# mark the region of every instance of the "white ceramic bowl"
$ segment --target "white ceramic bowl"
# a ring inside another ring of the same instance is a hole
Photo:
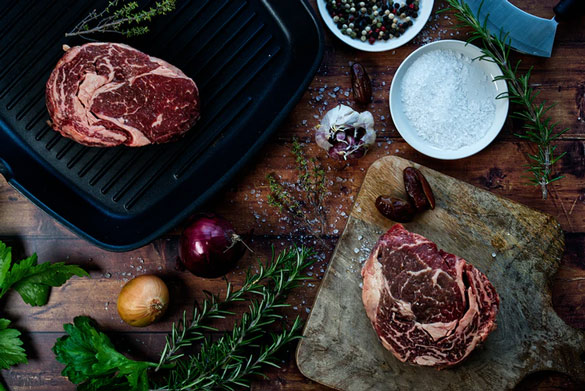
[[[341,33],[337,26],[333,21],[326,8],[326,0],[317,0],[318,8],[324,22],[334,35],[347,44],[359,50],[370,52],[379,52],[391,50],[399,47],[405,44],[414,38],[423,28],[430,16],[433,8],[434,0],[420,0],[418,17],[413,20],[413,25],[406,30],[404,34],[397,38],[393,38],[386,41],[377,41],[373,44],[356,39],[350,37]]]
[[[442,149],[432,144],[418,135],[416,129],[412,126],[404,112],[402,100],[402,81],[410,65],[423,54],[436,50],[451,50],[474,60],[473,64],[481,68],[489,77],[486,81],[493,90],[494,97],[508,91],[506,83],[501,80],[494,82],[495,77],[502,75],[500,68],[492,62],[476,59],[483,54],[479,48],[466,42],[455,40],[441,40],[423,46],[411,53],[402,63],[395,74],[390,89],[390,110],[395,126],[402,137],[411,147],[428,156],[439,159],[450,160],[465,158],[482,150],[494,140],[501,130],[507,117],[509,103],[508,99],[495,99],[495,117],[492,125],[483,137],[468,145],[456,150],[450,150]]]

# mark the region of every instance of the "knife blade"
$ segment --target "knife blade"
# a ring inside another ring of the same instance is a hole
[[[562,0],[554,9],[556,16],[551,19],[542,18],[529,14],[505,0],[464,0],[481,23],[487,20],[487,26],[492,35],[498,36],[502,33],[508,33],[511,46],[518,51],[536,56],[551,57],[559,17],[569,18],[583,8],[583,2],[578,0]]]

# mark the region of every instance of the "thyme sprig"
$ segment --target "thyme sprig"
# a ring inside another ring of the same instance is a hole
[[[319,236],[325,232],[327,221],[324,205],[325,197],[327,193],[325,171],[316,158],[307,158],[302,145],[297,139],[294,139],[292,145],[291,152],[295,159],[297,169],[298,179],[296,186],[285,186],[276,179],[275,174],[271,173],[266,176],[268,183],[270,192],[267,198],[269,205],[277,208],[283,213],[289,214],[292,218],[301,223],[304,227],[310,231],[314,231],[315,224],[319,224],[317,236]]]
[[[159,368],[169,369],[169,364],[175,364],[169,373],[166,384],[158,388],[162,390],[192,390],[231,389],[238,386],[248,386],[247,377],[254,374],[261,375],[260,369],[266,365],[278,367],[273,357],[284,345],[299,338],[302,322],[298,316],[289,330],[285,327],[281,332],[268,334],[265,329],[283,317],[276,310],[291,306],[283,302],[289,291],[297,286],[300,281],[310,279],[301,272],[314,262],[312,250],[302,247],[288,250],[281,253],[265,266],[260,263],[258,272],[254,273],[248,271],[245,281],[240,289],[234,291],[229,283],[225,301],[221,304],[215,296],[200,312],[196,310],[192,321],[187,327],[186,316],[173,329],[161,356]],[[226,304],[245,300],[244,296],[249,293],[256,295],[258,299],[252,300],[248,310],[233,329],[215,342],[203,335],[201,331],[217,330],[211,327],[202,325],[203,321],[211,319],[222,319],[232,313],[219,308]],[[177,352],[181,348],[190,346],[199,341],[204,341],[198,354],[186,356]],[[258,342],[267,335],[271,335],[271,342],[265,345]]]
[[[125,3],[123,0],[111,0],[106,7],[101,11],[93,10],[83,19],[69,32],[65,34],[66,37],[79,36],[91,40],[88,36],[97,33],[112,33],[121,34],[127,37],[131,37],[145,34],[149,32],[149,27],[143,24],[151,21],[153,17],[160,15],[165,15],[175,10],[176,6],[176,0],[163,0],[155,3],[153,7],[141,11],[139,4],[134,1]]]
[[[299,188],[306,193],[308,203],[320,218],[321,224],[321,233],[325,228],[326,220],[325,211],[323,207],[323,202],[326,194],[325,179],[325,171],[318,163],[316,158],[307,159],[302,146],[297,139],[293,139],[292,152],[295,158],[299,179]]]
[[[510,59],[511,45],[511,39],[508,33],[502,31],[496,36],[491,33],[487,26],[487,17],[482,23],[479,19],[479,11],[477,17],[463,0],[446,0],[450,7],[446,10],[455,11],[455,17],[461,23],[456,27],[467,27],[473,30],[468,41],[480,40],[482,44],[482,55],[480,59],[496,63],[501,69],[503,74],[494,80],[505,80],[508,85],[508,92],[501,94],[497,97],[502,99],[509,98],[511,102],[518,104],[523,108],[514,112],[511,117],[524,121],[524,132],[514,134],[518,137],[536,144],[537,150],[536,154],[527,154],[532,162],[526,167],[532,176],[530,182],[540,187],[543,199],[548,198],[548,184],[563,178],[563,176],[553,174],[552,168],[566,153],[556,154],[557,146],[553,143],[569,129],[556,130],[558,123],[554,122],[547,114],[556,104],[547,104],[545,100],[537,104],[536,99],[539,95],[539,91],[535,91],[530,85],[532,66],[527,72],[522,74],[519,70],[521,62],[520,60],[513,64]]]

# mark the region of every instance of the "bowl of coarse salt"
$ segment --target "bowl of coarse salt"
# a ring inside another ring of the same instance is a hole
[[[426,45],[414,51],[402,63],[394,76],[390,90],[390,110],[396,128],[407,143],[419,152],[434,158],[449,160],[465,158],[482,150],[492,142],[502,129],[508,113],[509,101],[505,96],[508,90],[504,80],[494,80],[503,73],[496,64],[479,58],[483,54],[478,47],[459,40],[441,40]]]

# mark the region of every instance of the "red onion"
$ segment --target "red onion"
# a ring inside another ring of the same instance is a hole
[[[241,239],[236,233],[232,225],[226,220],[214,214],[207,214],[196,217],[183,232],[179,245],[179,257],[184,266],[195,275],[207,278],[215,278],[225,274],[234,267],[236,263],[243,255],[245,247]]]

